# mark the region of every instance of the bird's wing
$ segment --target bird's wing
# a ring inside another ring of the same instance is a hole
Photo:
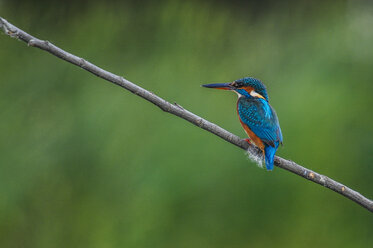
[[[282,135],[278,119],[276,113],[266,100],[262,99],[250,99],[240,98],[238,104],[238,113],[242,122],[248,126],[262,141],[268,145],[275,147],[280,143],[282,143]]]

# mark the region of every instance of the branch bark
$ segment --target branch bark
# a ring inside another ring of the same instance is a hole
[[[214,134],[236,146],[247,151],[252,154],[257,155],[259,150],[255,147],[248,144],[246,141],[218,126],[187,110],[175,103],[173,104],[127,80],[122,77],[105,70],[83,59],[63,50],[60,48],[45,40],[41,40],[27,33],[8,22],[4,18],[0,17],[0,28],[8,35],[12,37],[25,42],[30,46],[35,47],[48,52],[66,61],[82,68],[97,76],[117,85],[141,97],[157,106],[164,111],[182,118],[203,129]],[[292,161],[276,156],[275,159],[275,165],[280,168],[284,169],[313,182],[326,187],[336,192],[357,203],[373,213],[373,201],[367,198],[361,194],[342,184],[328,177],[301,166]]]

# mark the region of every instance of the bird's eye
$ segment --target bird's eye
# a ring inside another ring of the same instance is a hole
[[[231,83],[231,86],[237,88],[239,87],[239,84],[238,83],[234,81],[234,82]]]

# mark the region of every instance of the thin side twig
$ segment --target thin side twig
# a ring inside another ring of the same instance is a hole
[[[187,110],[175,103],[173,104],[127,80],[122,77],[105,70],[89,62],[84,59],[67,52],[47,41],[36,38],[11,24],[4,19],[0,17],[0,28],[8,35],[12,37],[25,42],[30,46],[39,48],[52,54],[68,62],[87,70],[93,74],[132,92],[157,106],[164,111],[182,118],[203,129],[218,136],[223,139],[247,151],[252,154],[257,154],[257,148],[249,144],[244,140],[220,127]],[[357,203],[373,213],[373,201],[348,187],[328,177],[301,166],[292,161],[276,156],[275,159],[275,165],[279,167],[311,181],[326,187],[336,192]]]

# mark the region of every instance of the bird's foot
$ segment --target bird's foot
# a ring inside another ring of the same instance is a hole
[[[250,144],[252,144],[250,140],[250,139],[249,140],[248,138],[244,140]]]

